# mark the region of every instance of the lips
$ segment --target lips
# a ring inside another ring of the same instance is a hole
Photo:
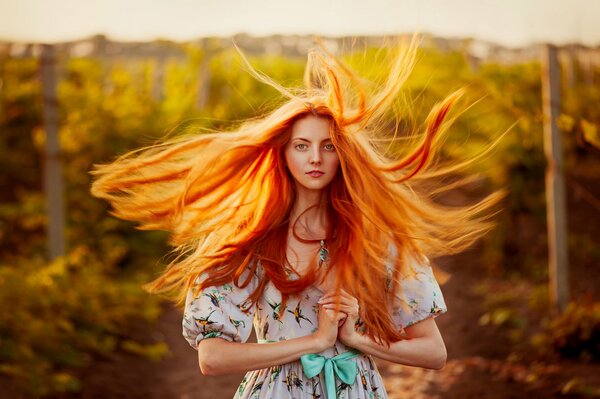
[[[323,175],[325,173],[317,170],[312,170],[314,171],[307,172],[307,174],[313,177],[319,177]]]

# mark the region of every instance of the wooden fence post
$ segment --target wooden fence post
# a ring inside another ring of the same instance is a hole
[[[63,196],[63,184],[59,141],[58,136],[58,102],[56,94],[56,76],[54,47],[43,43],[41,55],[41,72],[43,103],[43,123],[46,136],[44,167],[44,188],[47,201],[48,223],[48,248],[50,260],[65,254],[65,232]]]
[[[210,84],[211,75],[210,68],[210,61],[212,57],[212,52],[207,48],[204,53],[202,58],[200,70],[199,75],[199,86],[196,105],[196,108],[202,110],[208,104]]]
[[[549,256],[550,298],[552,305],[561,312],[563,312],[569,300],[568,253],[567,217],[561,137],[556,122],[559,113],[560,101],[560,79],[557,52],[556,46],[546,44],[543,59],[542,89],[544,118],[544,149],[547,162],[546,173],[546,191],[547,213],[548,243]]]

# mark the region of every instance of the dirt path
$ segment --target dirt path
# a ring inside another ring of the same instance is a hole
[[[172,353],[159,362],[150,362],[127,353],[121,353],[113,359],[101,361],[94,369],[92,373],[86,376],[85,390],[79,397],[84,399],[88,398],[167,399],[188,399],[231,398],[244,374],[221,377],[204,377],[200,372],[197,360],[197,352],[190,347],[181,334],[181,326],[182,316],[181,311],[165,304],[165,310],[158,323],[153,330],[145,331],[140,330],[135,333],[141,337],[145,334],[148,338],[141,338],[147,342],[156,342],[163,341],[167,343]]]

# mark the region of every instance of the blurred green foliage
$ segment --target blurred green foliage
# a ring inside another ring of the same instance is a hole
[[[107,274],[107,260],[83,244],[72,250],[68,255],[48,263],[39,257],[28,258],[22,257],[15,263],[0,267],[0,336],[2,340],[0,347],[0,371],[12,377],[32,394],[41,396],[48,393],[79,390],[80,384],[73,370],[90,365],[95,356],[107,356],[119,347],[133,323],[150,323],[155,321],[160,314],[159,300],[141,292],[139,276],[125,279]]]
[[[45,134],[42,127],[42,102],[37,59],[6,59],[0,61],[0,168],[0,260],[0,373],[7,374],[34,395],[82,389],[77,370],[89,366],[94,356],[106,356],[118,348],[158,360],[168,350],[163,343],[142,344],[129,337],[132,324],[155,322],[160,312],[160,299],[145,294],[139,286],[154,277],[163,267],[159,259],[167,252],[165,232],[139,232],[130,224],[108,216],[106,204],[89,196],[91,164],[108,162],[116,156],[170,135],[229,127],[272,108],[282,100],[278,92],[250,77],[234,49],[207,52],[190,46],[182,46],[188,57],[184,61],[124,60],[111,62],[90,58],[72,58],[62,63],[57,91],[60,107],[60,137],[66,193],[68,255],[53,261],[46,261],[46,219],[42,177]],[[541,289],[547,278],[544,181],[545,164],[542,140],[540,65],[536,62],[513,65],[486,63],[473,70],[463,52],[447,53],[424,47],[397,107],[410,104],[410,113],[404,120],[390,120],[390,126],[420,127],[432,105],[453,90],[467,85],[468,101],[477,103],[457,120],[442,150],[441,159],[471,159],[514,123],[518,122],[496,149],[465,173],[482,173],[484,178],[464,191],[469,199],[499,187],[510,188],[497,228],[484,239],[482,265],[493,275],[529,279],[534,293],[530,306],[542,308],[548,292]],[[600,121],[598,107],[599,87],[577,83],[564,89],[561,117],[567,172],[586,180],[598,178],[597,159],[594,155]],[[563,318],[547,322],[552,333],[536,340],[562,353],[561,339],[566,338],[584,354],[590,335],[576,332],[576,328],[586,329],[597,314],[597,304],[586,307],[590,314],[571,309]],[[247,56],[254,67],[285,86],[300,86],[305,60],[272,55]],[[517,308],[514,299],[489,295],[482,324],[509,326],[518,334],[532,322]],[[344,61],[374,82],[385,79],[387,51],[372,48],[346,56]],[[591,264],[599,262],[598,248],[589,238],[568,242],[578,261]],[[572,231],[580,237],[591,237],[589,231]],[[199,94],[207,95],[199,106]]]

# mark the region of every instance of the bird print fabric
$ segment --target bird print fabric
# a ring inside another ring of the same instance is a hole
[[[204,288],[197,297],[193,295],[192,289],[188,290],[183,317],[183,336],[195,350],[203,339],[220,338],[232,342],[243,343],[247,341],[253,327],[259,343],[276,342],[309,335],[318,329],[318,300],[325,293],[315,286],[309,287],[300,295],[289,297],[285,309],[281,312],[281,294],[272,283],[268,282],[261,298],[255,306],[248,308],[247,297],[257,288],[261,271],[259,264],[250,284],[243,288],[228,284]],[[234,399],[292,398],[297,399],[327,398],[324,373],[308,378],[304,374],[302,364],[299,360],[289,363],[247,372],[236,391]],[[436,317],[448,311],[440,288],[435,278],[430,264],[415,264],[416,273],[409,278],[401,278],[400,289],[392,306],[392,319],[399,329],[406,327],[430,317]],[[362,353],[352,359],[357,365],[357,376],[352,386],[335,378],[335,390],[337,398],[352,399],[382,399],[388,397],[381,376],[371,356]],[[319,354],[330,358],[353,349],[337,341],[335,345]],[[245,275],[239,281],[245,281]]]

